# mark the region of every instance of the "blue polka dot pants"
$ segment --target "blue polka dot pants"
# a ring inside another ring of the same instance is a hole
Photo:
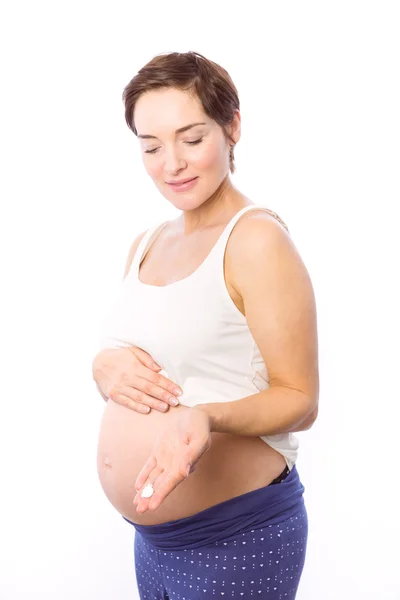
[[[217,541],[203,547],[170,551],[158,549],[149,542],[136,530],[134,550],[136,575],[141,600],[195,600],[224,599],[247,600],[259,598],[271,600],[294,600],[305,561],[308,530],[308,522],[306,509],[304,505],[298,513],[279,523],[249,530],[230,537],[225,541]]]

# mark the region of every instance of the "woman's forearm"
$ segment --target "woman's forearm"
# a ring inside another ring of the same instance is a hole
[[[292,433],[298,432],[305,431],[311,428],[313,424],[317,418],[318,414],[318,407],[316,407],[303,421],[294,427],[288,430],[287,429],[287,433],[294,432]]]
[[[302,392],[282,386],[272,386],[266,390],[239,400],[223,403],[214,403],[197,405],[196,408],[206,411],[210,418],[210,426],[212,432],[228,433],[249,436],[265,436],[286,433],[290,431],[302,430],[302,424],[307,423],[307,428],[311,427],[312,412],[316,418],[318,400],[310,398]]]

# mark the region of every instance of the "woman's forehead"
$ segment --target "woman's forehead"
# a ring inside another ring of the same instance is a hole
[[[135,107],[134,116],[135,125],[138,135],[157,135],[157,132],[165,131],[169,133],[193,123],[205,123],[207,126],[211,121],[204,111],[200,101],[196,96],[184,91],[173,89],[161,90],[153,90],[142,95],[138,100]]]

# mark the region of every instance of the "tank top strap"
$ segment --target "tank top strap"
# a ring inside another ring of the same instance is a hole
[[[288,231],[286,224],[282,221],[278,215],[269,209],[258,205],[247,205],[238,211],[225,227],[211,251],[198,270],[198,276],[202,273],[203,277],[209,278],[210,280],[215,281],[219,284],[222,282],[225,290],[225,281],[224,277],[221,278],[224,272],[224,261],[227,244],[232,231],[239,219],[246,213],[253,210],[264,210],[276,218],[285,228]]]
[[[267,212],[272,216],[277,219],[284,228],[289,232],[287,225],[284,222],[277,214],[268,208],[257,205],[247,205],[237,212],[225,228],[218,241],[217,245],[224,253],[229,238],[232,231],[237,222],[242,216],[244,214],[252,210],[263,210]]]
[[[143,237],[140,242],[133,258],[131,268],[131,272],[138,273],[141,264],[150,248],[161,231],[167,225],[168,221],[167,221],[160,224],[160,223],[148,229]]]
[[[226,226],[210,253],[198,270],[207,272],[207,268],[212,268],[215,258],[219,264],[221,255],[224,256],[227,243],[231,233],[235,225],[242,215],[252,210],[263,210],[267,212],[277,219],[284,227],[288,231],[288,227],[277,214],[268,208],[256,205],[247,205],[238,211]],[[165,221],[157,224],[149,229],[145,234],[139,244],[136,253],[134,255],[130,271],[138,275],[141,264],[150,248],[169,221]]]

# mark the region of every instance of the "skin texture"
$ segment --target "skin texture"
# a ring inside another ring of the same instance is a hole
[[[308,429],[317,416],[319,384],[316,314],[314,295],[309,275],[287,231],[275,218],[264,211],[252,211],[243,216],[236,225],[227,244],[224,269],[227,290],[239,310],[244,314],[270,374],[270,389],[240,400],[227,403],[171,408],[165,415],[153,410],[149,415],[140,414],[110,400],[104,412],[99,441],[98,470],[105,493],[118,511],[132,521],[145,524],[159,523],[188,516],[217,503],[266,485],[281,473],[285,465],[284,458],[257,436]],[[147,172],[163,196],[182,212],[177,219],[169,222],[152,245],[140,268],[140,280],[151,285],[168,285],[191,274],[203,262],[226,225],[238,210],[252,202],[232,185],[229,175],[229,142],[220,127],[206,116],[198,100],[187,93],[176,90],[162,90],[144,95],[138,101],[134,117],[138,134],[156,136],[150,139],[140,139],[143,161]],[[198,176],[197,186],[186,192],[177,193],[165,182]],[[237,143],[240,137],[240,116],[238,112],[228,130]],[[150,482],[155,490],[151,498],[141,498],[141,491]],[[195,122],[207,123],[176,135],[176,129]],[[204,141],[194,147],[187,144],[201,137]],[[145,152],[156,148],[154,155]],[[134,253],[131,248],[128,264]]]

